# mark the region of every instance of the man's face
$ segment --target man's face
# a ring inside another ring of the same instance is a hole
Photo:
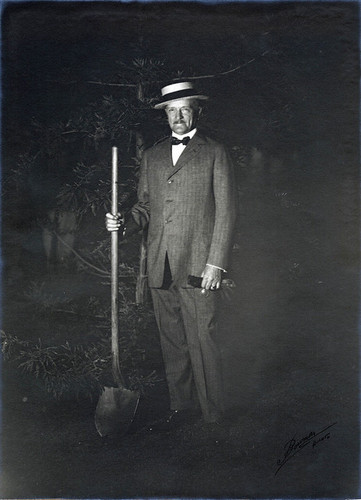
[[[180,135],[186,134],[195,128],[200,114],[200,109],[197,102],[193,99],[181,99],[170,102],[165,109],[167,116],[169,125],[172,131]]]

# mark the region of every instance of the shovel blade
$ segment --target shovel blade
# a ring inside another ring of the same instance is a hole
[[[97,430],[101,437],[109,436],[110,437],[119,437],[124,435],[128,430],[134,418],[139,402],[139,394],[124,388],[105,387],[100,397],[96,408],[95,417],[95,425]]]

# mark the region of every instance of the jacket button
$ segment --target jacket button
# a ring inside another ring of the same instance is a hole
[[[169,184],[173,183],[173,180],[168,180],[168,184]]]

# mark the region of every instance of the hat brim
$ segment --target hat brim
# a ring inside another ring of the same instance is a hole
[[[204,100],[208,100],[208,96],[197,94],[199,95],[179,95],[175,97],[170,98],[170,96],[166,97],[165,96],[166,100],[158,103],[154,105],[154,109],[163,109],[170,103],[178,100],[185,99],[193,99]]]

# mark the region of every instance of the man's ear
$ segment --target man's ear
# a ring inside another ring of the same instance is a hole
[[[198,111],[198,118],[201,116],[203,109],[201,106],[199,106]]]

